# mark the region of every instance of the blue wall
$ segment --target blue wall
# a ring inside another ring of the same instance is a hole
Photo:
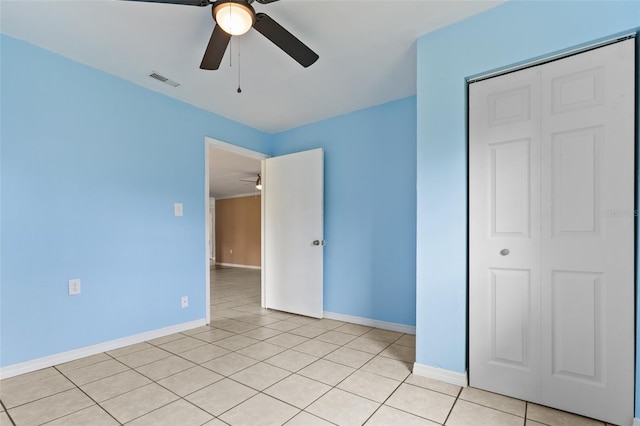
[[[608,1],[592,2],[570,1],[511,1],[481,14],[424,36],[418,40],[417,101],[418,126],[417,137],[417,362],[458,372],[466,371],[467,255],[466,213],[467,205],[466,144],[466,78],[586,44],[624,32],[635,31],[640,23],[640,1]],[[636,413],[640,413],[640,400],[636,405]],[[640,386],[635,393],[640,394]]]
[[[415,96],[274,135],[270,135],[177,101],[5,35],[0,35],[2,68],[0,78],[0,251],[0,366],[7,366],[205,317],[208,304],[205,300],[204,174],[204,135],[258,151],[274,155],[318,147],[325,147],[325,236],[328,244],[325,250],[325,310],[333,312],[411,325],[415,325],[415,177],[416,101]],[[67,280],[81,278],[82,295],[67,296]],[[173,202],[184,203],[184,218],[173,217]],[[190,297],[190,308],[181,310],[179,300],[184,294]]]
[[[1,115],[1,240],[1,341],[0,365],[5,366],[206,317],[205,272],[204,165],[204,136],[210,136],[265,153],[271,136],[148,90],[2,34]],[[82,295],[68,297],[67,279],[82,279]],[[184,203],[184,217],[173,217],[173,202]],[[187,295],[191,306],[185,310],[180,308],[180,297]]]
[[[325,223],[324,234],[327,244],[324,249],[324,310],[331,312],[409,325],[415,325],[415,235],[416,165],[415,161],[416,119],[416,97],[411,97],[318,122],[275,135],[271,154],[279,155],[322,147],[325,154]]]

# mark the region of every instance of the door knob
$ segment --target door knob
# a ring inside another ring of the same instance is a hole
[[[325,245],[325,241],[323,240],[314,240],[312,244],[315,246],[324,245]]]
[[[508,255],[510,253],[509,249],[505,249],[507,248],[503,249],[500,252],[501,255],[504,256]]]

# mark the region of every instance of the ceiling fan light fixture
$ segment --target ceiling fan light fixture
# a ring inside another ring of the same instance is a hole
[[[214,18],[217,24],[227,33],[234,36],[244,34],[250,30],[255,21],[255,12],[246,1],[240,1],[228,0],[220,3],[215,6],[213,12]]]

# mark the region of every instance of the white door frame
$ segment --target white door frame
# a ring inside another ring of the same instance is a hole
[[[205,303],[206,321],[208,325],[211,319],[210,300],[210,259],[211,257],[209,239],[211,235],[211,231],[209,228],[209,212],[210,206],[209,183],[209,149],[212,147],[232,152],[237,154],[256,159],[261,161],[270,157],[266,154],[241,147],[220,140],[205,136],[204,145],[205,160],[204,161],[204,178],[205,182],[204,189],[204,200],[205,240],[205,299]],[[263,284],[262,275],[261,278],[261,293],[264,293]],[[262,242],[261,251],[265,248]]]
[[[209,225],[210,227],[208,237],[210,240],[209,246],[210,254],[210,259],[213,259],[215,265],[215,256],[216,252],[215,241],[215,201],[216,201],[214,197],[209,197],[209,208],[208,212],[210,216]]]

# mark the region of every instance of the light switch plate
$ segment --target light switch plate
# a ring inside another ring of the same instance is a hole
[[[183,216],[183,204],[181,203],[174,203],[174,215],[177,216]]]
[[[81,280],[79,279],[72,279],[68,281],[68,294],[71,295],[77,295],[81,293]]]

